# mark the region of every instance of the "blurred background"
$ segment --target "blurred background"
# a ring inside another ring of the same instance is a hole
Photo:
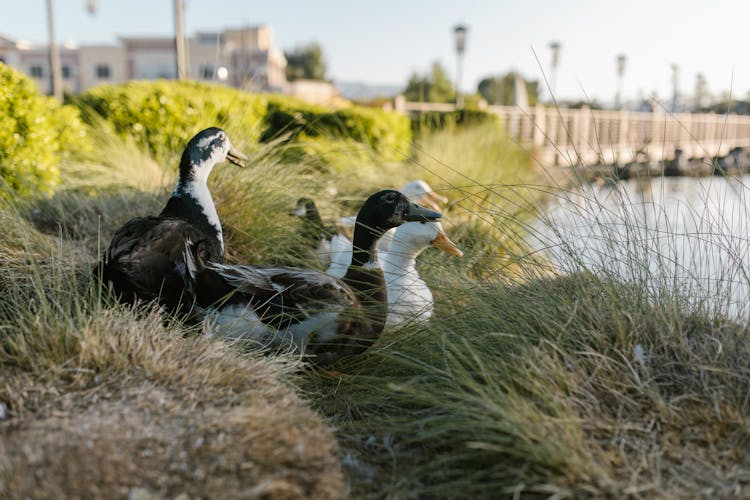
[[[291,94],[319,103],[334,103],[340,98],[367,101],[404,95],[407,101],[449,102],[482,100],[491,105],[550,103],[553,95],[560,106],[642,110],[651,109],[655,101],[670,111],[729,111],[747,114],[750,68],[742,64],[745,58],[744,21],[750,14],[748,2],[727,0],[714,2],[597,2],[592,0],[552,1],[394,1],[343,3],[330,0],[269,2],[232,0],[192,1],[35,0],[6,3],[0,23],[0,60],[34,78],[43,91],[52,94],[54,73],[49,60],[50,39],[59,45],[61,89],[72,94],[102,83],[121,83],[129,79],[184,78],[215,81],[229,86]],[[175,34],[183,47],[177,58]]]

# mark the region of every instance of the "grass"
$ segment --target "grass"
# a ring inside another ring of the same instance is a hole
[[[547,230],[560,237],[569,272],[560,273],[526,243],[534,214],[555,189],[543,187],[524,153],[487,125],[424,136],[400,163],[382,164],[375,155],[356,152],[357,165],[320,173],[318,158],[298,157],[292,165],[282,144],[253,148],[251,167],[217,166],[209,183],[224,225],[230,262],[318,265],[299,237],[299,221],[286,214],[298,197],[313,195],[326,220],[353,213],[368,193],[421,177],[452,199],[445,211],[448,234],[467,254],[460,260],[427,250],[417,267],[436,297],[434,320],[387,331],[369,351],[336,367],[339,375],[311,371],[295,356],[241,352],[155,309],[135,311],[116,304],[87,283],[86,275],[113,231],[133,215],[159,212],[175,179],[175,169],[157,165],[146,154],[103,133],[98,139],[106,161],[83,157],[65,166],[68,182],[51,198],[5,202],[0,208],[4,237],[0,245],[0,399],[10,418],[0,422],[0,497],[96,496],[100,497],[145,495],[295,498],[353,498],[642,497],[746,496],[750,480],[748,398],[750,383],[748,327],[694,294],[657,280],[644,262],[648,241],[622,257],[622,263],[643,271],[624,276],[586,263],[574,237],[548,221]],[[638,219],[625,221],[636,235]],[[230,137],[240,145],[244,138],[236,132]]]

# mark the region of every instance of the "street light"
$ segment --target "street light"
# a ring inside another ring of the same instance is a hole
[[[677,111],[679,95],[679,66],[673,62],[670,66],[672,73],[672,80],[673,88],[671,109],[672,113]]]
[[[463,108],[464,102],[462,93],[460,89],[461,84],[462,68],[463,56],[465,49],[466,40],[468,29],[466,25],[459,24],[454,27],[454,36],[457,59],[456,81],[455,85],[456,89],[456,108],[459,109]]]
[[[559,56],[561,48],[561,43],[558,41],[553,41],[548,44],[548,47],[551,51],[551,66],[550,85],[551,101],[554,101],[556,92],[557,70],[559,63]]]
[[[176,65],[177,79],[181,80],[186,79],[188,75],[183,21],[184,9],[184,5],[183,0],[173,0],[175,32],[175,47]]]
[[[621,109],[622,105],[622,100],[623,80],[625,71],[626,63],[627,58],[625,54],[619,54],[616,59],[617,83],[617,90],[615,100],[615,109]]]
[[[59,48],[55,39],[54,20],[54,5],[53,0],[46,0],[47,9],[49,42],[50,81],[50,85],[52,93],[59,103],[63,101],[63,88],[61,64]]]

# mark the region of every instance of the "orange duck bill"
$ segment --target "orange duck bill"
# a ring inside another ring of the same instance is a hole
[[[463,256],[463,252],[448,238],[444,231],[440,230],[437,237],[430,244],[435,247],[448,254],[460,257]]]

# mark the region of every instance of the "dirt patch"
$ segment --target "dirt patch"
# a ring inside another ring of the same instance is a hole
[[[211,389],[172,387],[137,376],[97,383],[94,387],[72,391],[35,383],[25,374],[9,374],[0,367],[0,398],[9,405],[9,418],[0,422],[0,498],[194,498],[337,498],[344,495],[344,485],[335,438],[316,413],[312,411],[288,388],[279,383],[277,390],[243,394],[228,392],[222,396]]]

